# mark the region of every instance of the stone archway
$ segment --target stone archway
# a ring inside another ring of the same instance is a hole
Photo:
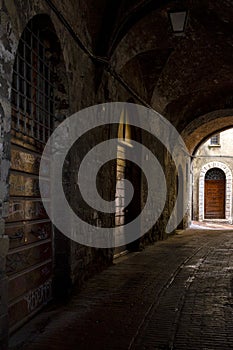
[[[225,174],[226,180],[226,194],[225,199],[226,197],[225,204],[225,219],[230,223],[232,223],[232,175],[231,171],[227,165],[221,162],[215,161],[216,162],[211,162],[204,165],[201,170],[199,180],[199,220],[202,221],[204,220],[204,212],[205,182],[205,176],[208,170],[212,169],[213,168],[218,168],[222,170]]]
[[[45,145],[51,134],[58,124],[68,113],[68,83],[63,53],[51,19],[47,14],[40,14],[32,17],[25,27],[19,40],[12,72],[11,99],[11,137],[10,156],[11,164],[9,176],[9,209],[5,219],[5,232],[9,239],[9,250],[6,260],[6,269],[8,280],[8,318],[11,334],[51,300],[54,295],[69,288],[68,274],[70,249],[68,240],[53,226],[44,209],[39,190],[39,168],[41,156]],[[49,181],[49,166],[46,175]]]

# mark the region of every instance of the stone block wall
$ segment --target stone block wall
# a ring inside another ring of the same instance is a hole
[[[61,20],[46,1],[39,0],[31,2],[24,0],[1,1],[0,58],[1,73],[0,80],[0,120],[1,124],[0,143],[1,166],[0,189],[0,212],[1,216],[0,229],[0,325],[0,343],[3,344],[1,349],[5,349],[7,341],[7,277],[5,273],[5,259],[8,249],[8,239],[4,234],[4,219],[8,214],[8,198],[9,190],[8,179],[10,163],[11,96],[11,86],[13,65],[19,39],[26,24],[34,16],[41,13],[46,14],[50,17],[61,45],[64,68],[61,74],[58,69],[57,75],[67,82],[66,98],[60,90],[60,102],[58,101],[57,113],[64,118],[86,107],[100,103],[114,101],[129,101],[132,97],[131,92],[124,86],[115,77],[102,67],[96,65],[88,54],[82,49]],[[87,278],[112,263],[113,249],[96,249],[83,246],[67,239],[55,230],[55,279],[54,286],[56,295],[63,287],[64,291],[60,296],[62,297],[70,291],[72,284],[82,285]],[[175,169],[164,148],[158,141],[152,140],[150,136],[144,135],[141,141],[153,151],[164,168],[167,181],[168,194],[165,208],[160,218],[154,227],[140,241],[141,246],[147,243],[166,238],[165,228],[175,203],[176,191],[176,183],[173,178]],[[82,1],[67,1],[66,3],[54,0],[54,4],[59,12],[68,20],[70,25],[83,43],[92,51],[95,45],[91,26],[88,20],[88,5]],[[68,190],[68,196],[75,209],[90,220],[99,220],[104,224],[109,224],[111,217],[106,218],[100,214],[96,216],[80,203],[79,193]],[[116,170],[111,164],[105,172],[103,196],[108,199],[113,199],[115,190]],[[65,175],[67,182],[75,183],[76,169],[82,158],[75,147],[71,153]],[[100,131],[98,136],[89,135],[85,141],[87,150],[106,136],[106,129]],[[139,79],[134,82],[136,90],[143,95],[145,91]],[[142,208],[146,198],[146,191],[141,192],[141,204]],[[107,135],[115,135],[115,131],[107,131]],[[134,102],[141,104],[134,96]],[[127,72],[133,76],[134,70]]]

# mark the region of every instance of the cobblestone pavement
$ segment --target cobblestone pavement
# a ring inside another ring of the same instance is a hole
[[[198,350],[233,349],[233,231],[196,230],[190,229],[147,248],[142,252],[136,253],[120,258],[117,263],[102,273],[88,281],[84,289],[80,292],[76,292],[69,303],[64,306],[49,308],[20,331],[11,340],[11,349],[37,350],[94,349],[108,350],[131,349],[157,349]],[[27,336],[26,343],[22,347],[22,340]]]

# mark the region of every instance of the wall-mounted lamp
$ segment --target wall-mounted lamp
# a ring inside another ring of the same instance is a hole
[[[175,35],[181,35],[184,33],[187,22],[188,12],[184,10],[182,11],[169,11],[168,13],[171,24],[172,30]]]

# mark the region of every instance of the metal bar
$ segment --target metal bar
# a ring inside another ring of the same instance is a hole
[[[17,85],[12,87],[17,99],[17,104],[14,109],[17,116],[17,125],[13,125],[13,130],[23,135],[27,135],[43,143],[44,145],[52,130],[50,119],[54,117],[52,106],[53,102],[53,97],[52,93],[54,88],[52,81],[51,67],[45,56],[45,47],[40,39],[39,30],[35,34],[31,28],[27,28],[21,39],[22,47],[22,52],[17,52],[16,65],[14,72],[17,78]],[[20,59],[23,63],[23,71],[19,65]],[[25,53],[28,48],[30,51],[30,57]],[[21,81],[23,85],[21,92],[19,84]],[[30,78],[27,71],[31,70]],[[50,115],[50,118],[46,119],[46,115]],[[48,76],[44,73],[48,70]],[[46,91],[46,83],[47,87],[48,91]],[[32,91],[32,96],[30,93]]]
[[[19,131],[19,95],[17,94],[16,96],[17,100],[16,98],[17,108],[17,127]],[[16,90],[19,91],[19,77],[20,76],[16,75]],[[16,61],[17,73],[19,70],[19,59],[16,55]]]
[[[24,111],[24,115],[26,115],[27,105],[27,84],[25,79],[26,77],[26,49],[24,44],[23,48],[24,58],[23,62],[24,72],[24,77],[23,82],[25,97],[23,101]],[[24,131],[26,134],[27,123],[27,119],[28,118],[24,117]]]

